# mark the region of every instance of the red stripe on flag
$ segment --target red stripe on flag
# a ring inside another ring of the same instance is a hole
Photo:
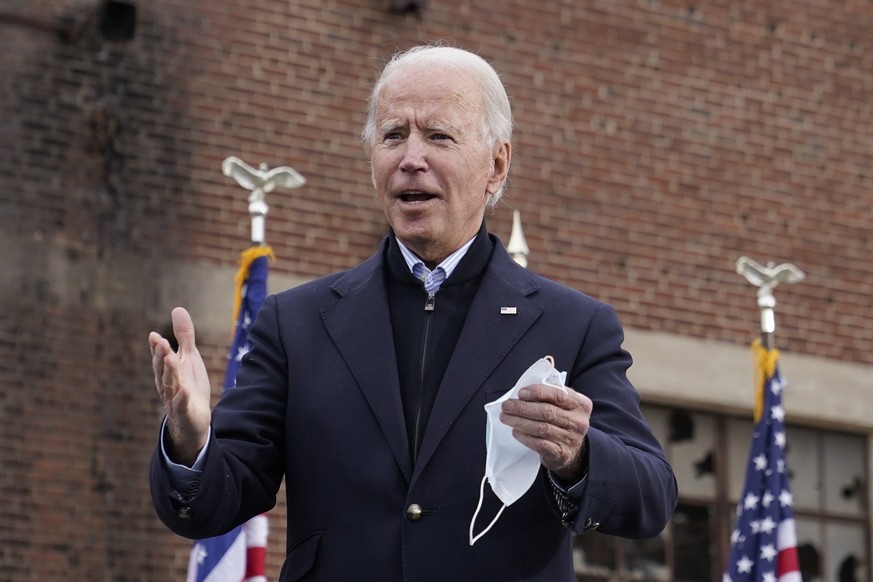
[[[247,579],[256,576],[265,576],[266,547],[248,547],[246,553],[246,567],[245,578]]]
[[[799,560],[796,546],[779,551],[776,572],[778,578],[785,574],[799,571]]]

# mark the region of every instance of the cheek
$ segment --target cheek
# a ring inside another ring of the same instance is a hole
[[[383,187],[389,174],[387,171],[387,165],[384,156],[374,156],[371,161],[371,177],[374,187],[378,190]]]

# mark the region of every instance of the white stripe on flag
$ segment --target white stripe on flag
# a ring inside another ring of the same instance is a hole
[[[777,539],[777,546],[779,550],[796,547],[797,546],[795,522],[794,519],[784,519],[778,524]]]
[[[243,529],[245,533],[247,547],[266,547],[268,535],[268,523],[267,516],[262,514],[254,517],[244,524]]]
[[[245,535],[241,533],[222,556],[220,560],[204,579],[204,582],[221,582],[242,580],[245,574],[246,560]],[[198,556],[196,550],[191,552],[188,571],[188,582],[196,580],[198,568]],[[197,547],[202,551],[202,545]]]
[[[203,582],[221,582],[237,580],[242,580],[245,574],[246,563],[245,534],[240,534],[234,541],[230,548],[225,553],[221,560]]]

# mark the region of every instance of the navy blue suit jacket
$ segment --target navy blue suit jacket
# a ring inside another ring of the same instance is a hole
[[[416,464],[412,464],[402,407],[384,274],[385,243],[374,256],[349,271],[322,278],[267,298],[250,333],[253,349],[245,356],[236,389],[228,391],[213,411],[213,430],[205,461],[204,478],[194,498],[180,501],[172,489],[158,448],[151,467],[152,496],[159,517],[177,534],[194,538],[213,536],[273,507],[282,479],[286,478],[288,554],[280,580],[352,581],[573,581],[572,531],[563,527],[545,474],[520,500],[507,508],[492,530],[470,548],[468,534],[485,468],[485,405],[507,391],[535,360],[551,354],[559,370],[567,370],[567,385],[587,395],[594,403],[589,436],[589,474],[573,531],[592,529],[627,537],[656,536],[666,524],[676,504],[676,478],[639,410],[639,396],[625,376],[632,359],[622,348],[623,332],[612,307],[519,267],[497,241],[437,395]],[[501,504],[486,485],[486,498],[475,531],[489,523]],[[406,510],[414,503],[422,509],[421,520],[409,520]],[[516,314],[501,314],[501,307],[516,307]]]

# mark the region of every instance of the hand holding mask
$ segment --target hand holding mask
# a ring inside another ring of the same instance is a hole
[[[536,362],[523,373],[512,389],[498,399],[484,406],[487,415],[486,434],[486,448],[487,452],[485,474],[481,482],[479,502],[470,524],[470,542],[471,546],[492,528],[506,507],[518,500],[531,486],[536,479],[540,466],[540,458],[538,454],[521,443],[513,437],[511,428],[500,421],[501,403],[511,398],[516,398],[520,389],[533,384],[545,384],[565,390],[566,372],[558,372],[554,366],[554,360],[550,355]],[[473,531],[476,518],[481,508],[486,479],[503,505],[491,523],[480,533],[474,536]]]

